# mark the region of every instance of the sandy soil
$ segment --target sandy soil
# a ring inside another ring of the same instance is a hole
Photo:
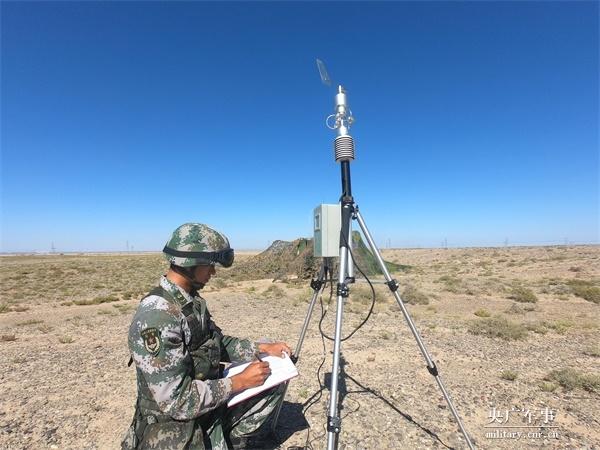
[[[412,266],[412,270],[395,275],[402,287],[413,285],[429,303],[406,305],[474,442],[478,448],[600,448],[600,392],[594,382],[600,375],[600,305],[573,294],[574,280],[597,286],[600,279],[600,247],[384,250],[385,259]],[[135,397],[135,370],[128,368],[127,329],[141,292],[159,278],[162,262],[147,255],[125,255],[110,257],[7,257],[0,260],[2,289],[0,324],[0,449],[115,449],[131,419]],[[465,443],[400,311],[392,297],[378,284],[376,308],[368,323],[342,345],[344,367],[341,448],[363,449],[465,448]],[[216,322],[229,334],[255,338],[268,337],[287,341],[295,347],[311,295],[307,283],[287,284],[269,280],[231,281],[225,277],[214,279],[204,293]],[[321,311],[317,304],[298,363],[301,376],[291,382],[276,433],[281,449],[310,442],[313,448],[324,448],[328,391],[306,412],[304,406],[319,389],[316,370],[325,357],[321,378],[331,371],[331,345],[327,340],[325,352],[317,326]],[[344,312],[344,335],[354,328],[366,315],[370,302],[366,285],[356,283]],[[522,340],[512,340],[475,334],[483,322],[502,317],[526,334]],[[588,382],[588,388],[569,385],[548,377],[552,371],[568,368]],[[538,298],[536,303],[515,302],[515,286],[526,287]],[[335,299],[322,323],[327,334],[333,334]],[[43,273],[55,274],[41,285],[35,285]],[[146,267],[142,275],[130,266]],[[325,308],[330,297],[323,295]]]

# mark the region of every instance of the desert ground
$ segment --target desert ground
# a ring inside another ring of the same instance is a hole
[[[600,449],[600,246],[559,246],[451,249],[385,249],[385,259],[411,267],[394,274],[407,307],[477,448],[489,449],[535,448],[568,449]],[[0,257],[0,449],[116,449],[132,417],[135,398],[135,370],[128,366],[127,329],[140,298],[154,285],[167,266],[160,254],[83,254],[79,255],[7,256]],[[373,314],[362,328],[342,344],[343,369],[340,449],[422,449],[466,448],[465,443],[404,319],[401,310],[384,285],[375,284],[376,298]],[[267,337],[296,345],[312,293],[307,280],[234,280],[222,269],[203,292],[214,319],[227,334],[255,339]],[[298,363],[300,376],[291,382],[271,448],[305,447],[321,449],[326,446],[327,387],[320,392],[317,370],[324,359],[320,374],[321,384],[331,370],[331,342],[323,343],[317,326],[322,314],[317,302]],[[354,284],[344,310],[344,336],[353,330],[368,313],[372,293],[365,282]],[[333,335],[335,307],[328,290],[321,296],[324,312],[323,331]],[[254,256],[249,253],[238,256],[243,260]]]

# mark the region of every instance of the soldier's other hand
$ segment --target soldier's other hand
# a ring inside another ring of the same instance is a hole
[[[283,342],[277,342],[273,343],[265,343],[259,344],[258,348],[260,352],[266,353],[272,356],[283,357],[284,352],[291,356],[292,352],[291,349],[287,343]]]
[[[263,384],[271,372],[268,362],[255,361],[249,364],[247,368],[239,374],[232,377],[232,389],[234,392],[261,385]]]

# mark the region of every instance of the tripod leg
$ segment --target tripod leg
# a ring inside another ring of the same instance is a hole
[[[337,448],[338,435],[341,429],[341,422],[339,417],[338,398],[339,363],[341,348],[341,337],[344,301],[347,296],[347,289],[345,294],[343,290],[345,286],[345,278],[347,271],[347,264],[348,252],[346,247],[341,247],[340,262],[340,267],[338,283],[338,290],[336,314],[336,322],[334,338],[333,361],[331,376],[330,397],[329,411],[327,423],[328,438],[327,447],[328,450],[333,450]]]
[[[341,344],[343,313],[344,300],[348,297],[347,277],[349,272],[348,261],[349,254],[348,247],[350,241],[351,215],[354,208],[352,202],[347,202],[342,204],[342,211],[341,232],[345,238],[340,243],[340,251],[339,272],[337,288],[337,298],[336,321],[334,338],[333,361],[331,376],[330,397],[329,412],[327,420],[327,429],[328,435],[327,446],[327,450],[332,450],[337,449],[339,434],[341,430],[341,420],[339,416],[338,397],[338,388],[340,361]]]
[[[431,358],[420,335],[401,298],[397,291],[398,285],[396,281],[392,279],[379,252],[359,211],[355,209],[356,218],[370,247],[378,262],[379,266],[384,274],[388,287],[392,292],[415,339],[423,356],[427,363],[427,369],[431,375],[433,375],[453,415],[456,420],[463,435],[470,449],[474,449],[473,445],[469,437],[457,411],[452,402],[438,373],[438,370]]]
[[[313,293],[299,338],[296,346],[294,350],[294,356],[290,355],[290,356],[295,364],[299,358],[302,347],[305,337],[313,312],[316,301],[325,284],[329,270],[329,263],[328,258],[325,258],[322,263],[319,273],[318,278],[311,281],[311,288],[313,289]],[[272,430],[274,431],[276,427],[288,387],[288,382],[286,382],[281,398],[275,412],[272,424]]]

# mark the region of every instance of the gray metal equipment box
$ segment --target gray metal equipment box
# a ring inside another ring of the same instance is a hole
[[[339,257],[339,244],[341,225],[341,209],[340,204],[322,204],[314,209],[313,219],[314,235],[314,257]]]

